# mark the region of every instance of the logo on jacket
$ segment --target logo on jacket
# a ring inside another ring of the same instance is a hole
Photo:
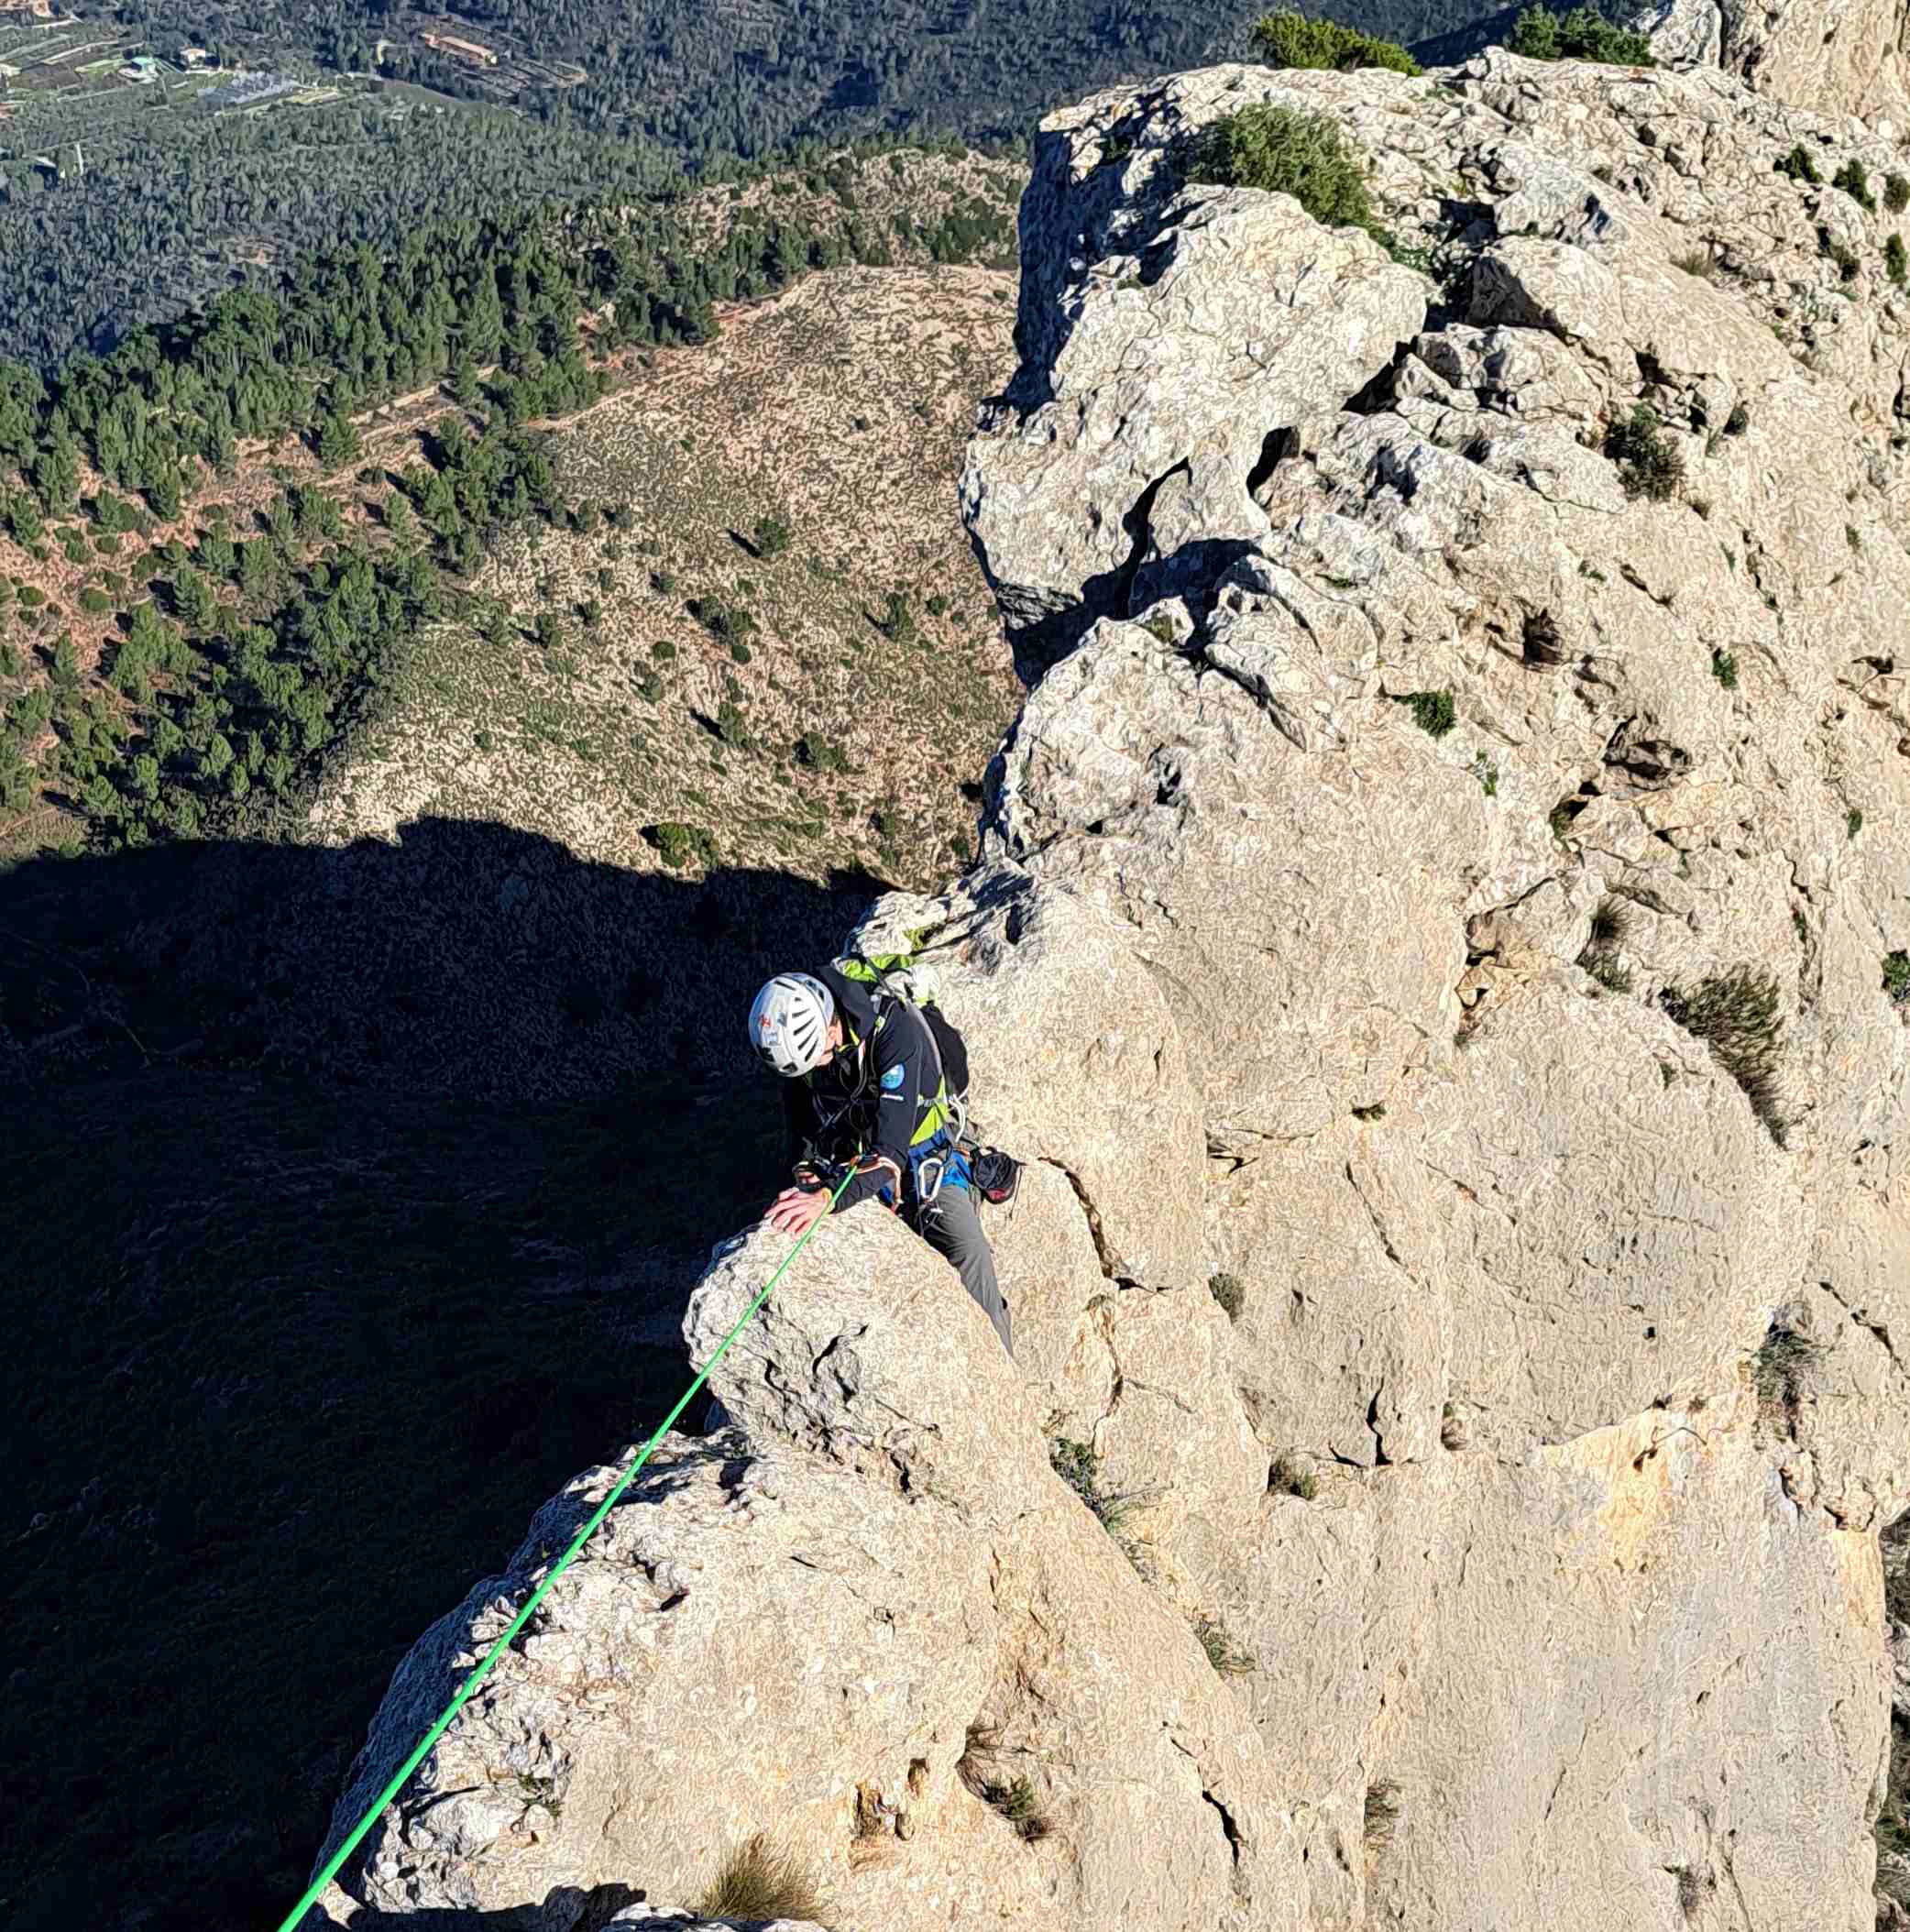
[[[900,1064],[884,1071],[881,1077],[881,1086],[884,1091],[896,1091],[902,1086],[905,1075],[905,1070]]]

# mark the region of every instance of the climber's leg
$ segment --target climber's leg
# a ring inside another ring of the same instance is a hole
[[[988,1316],[1013,1360],[1010,1313],[998,1286],[992,1252],[982,1226],[973,1196],[965,1188],[949,1183],[941,1189],[935,1200],[917,1211],[917,1223],[919,1232],[957,1270],[968,1292]]]

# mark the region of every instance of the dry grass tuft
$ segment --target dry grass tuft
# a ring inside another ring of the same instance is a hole
[[[824,1894],[809,1868],[760,1833],[729,1854],[718,1875],[700,1895],[695,1909],[702,1918],[824,1920],[829,1911]]]
[[[1778,1145],[1784,1146],[1787,1124],[1782,1114],[1776,1069],[1783,1025],[1778,1015],[1780,990],[1774,976],[1766,970],[1741,965],[1706,978],[1690,990],[1668,986],[1661,995],[1665,1010],[1675,1022],[1706,1042],[1715,1059],[1746,1093],[1753,1110]]]

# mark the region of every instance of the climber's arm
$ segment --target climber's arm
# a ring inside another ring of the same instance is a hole
[[[921,1114],[924,1081],[929,1077],[925,1027],[908,1025],[905,1014],[893,1013],[870,1042],[876,1094],[873,1128],[856,1173],[840,1199],[839,1211],[877,1196],[885,1186],[892,1191],[892,1202],[899,1207],[911,1143]]]

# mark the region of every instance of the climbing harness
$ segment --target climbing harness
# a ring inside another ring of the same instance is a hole
[[[491,1648],[452,1698],[449,1704],[310,1884],[302,1897],[277,1928],[277,1932],[294,1932],[341,1868],[515,1639],[554,1585],[595,1533],[661,1441],[699,1390],[731,1343],[756,1313],[826,1215],[818,1215],[718,1346],[687,1389]],[[846,1172],[831,1194],[830,1208],[837,1203],[851,1175]]]
[[[911,1153],[917,1200],[926,1208],[948,1182],[970,1188],[993,1205],[1006,1204],[1015,1194],[1021,1165],[1003,1150],[982,1144],[971,1132],[965,1046],[936,1002],[937,983],[933,973],[906,954],[886,954],[871,957],[854,953],[834,962],[837,971],[874,987],[879,1006],[883,999],[912,1005],[924,1022],[937,1066],[938,1101],[945,1114],[936,1132],[947,1130],[947,1153],[938,1147],[933,1135],[926,1138],[920,1161]],[[951,1060],[957,1071],[950,1079]]]

